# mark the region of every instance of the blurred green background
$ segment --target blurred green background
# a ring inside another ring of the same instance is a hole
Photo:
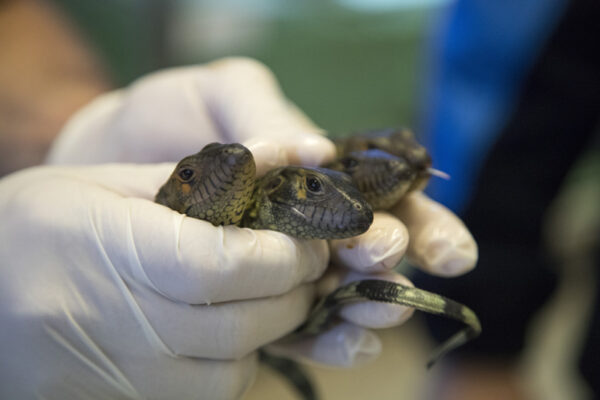
[[[170,66],[201,63],[225,56],[242,55],[256,58],[267,64],[277,76],[287,96],[300,106],[316,123],[329,131],[334,136],[359,130],[397,125],[414,127],[417,122],[417,108],[424,67],[423,55],[430,22],[446,1],[438,0],[370,0],[283,1],[263,0],[237,1],[233,0],[125,1],[110,0],[100,1],[55,0],[69,14],[103,57],[116,85],[121,86],[150,71]]]

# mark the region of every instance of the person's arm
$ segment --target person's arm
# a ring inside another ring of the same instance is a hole
[[[0,3],[0,121],[0,176],[12,171],[41,163],[52,141],[71,114],[100,93],[110,88],[110,83],[99,61],[80,34],[58,10],[45,0],[7,0]]]

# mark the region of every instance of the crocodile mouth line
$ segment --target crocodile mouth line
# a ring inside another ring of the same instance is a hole
[[[275,200],[271,202],[289,210],[295,214],[299,216],[308,222],[309,221],[310,221],[309,217],[304,213],[299,210],[295,207],[285,203],[278,201]]]

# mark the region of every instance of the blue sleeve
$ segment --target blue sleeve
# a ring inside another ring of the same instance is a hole
[[[434,167],[451,175],[451,181],[432,179],[428,189],[429,194],[458,213],[468,200],[482,163],[511,109],[511,104],[519,92],[518,88],[546,40],[557,23],[566,5],[568,0],[530,0],[525,2],[514,0],[457,0],[444,12],[430,48],[429,68],[425,93],[421,130],[426,146],[430,149],[434,162]]]

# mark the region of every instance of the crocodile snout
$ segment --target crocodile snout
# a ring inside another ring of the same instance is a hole
[[[237,144],[230,145],[225,152],[225,161],[228,165],[232,166],[241,164],[243,165],[247,163],[252,159],[252,155],[250,151],[245,147],[241,145]]]
[[[373,221],[373,212],[371,207],[366,201],[362,201],[354,200],[352,204],[352,208],[355,213],[352,220],[354,230],[361,231],[357,234],[364,232],[369,228]]]

